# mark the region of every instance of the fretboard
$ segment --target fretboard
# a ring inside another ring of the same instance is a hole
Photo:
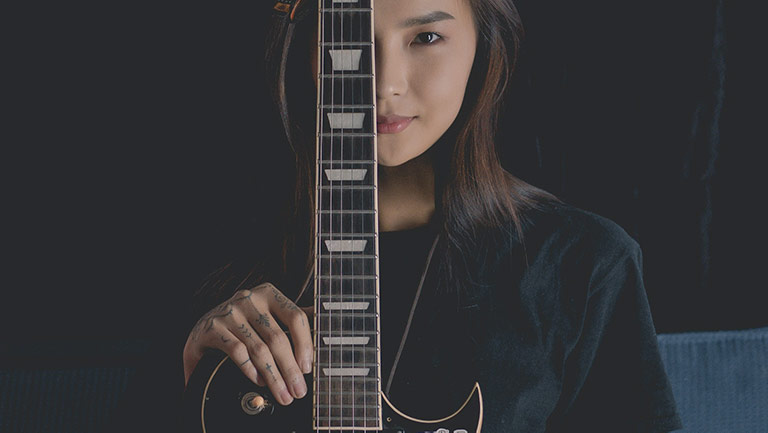
[[[373,0],[318,0],[318,75],[316,204],[315,337],[314,428],[320,430],[378,430],[382,429],[380,389],[381,385],[379,327],[378,245],[375,82],[373,76],[374,55],[373,34]]]

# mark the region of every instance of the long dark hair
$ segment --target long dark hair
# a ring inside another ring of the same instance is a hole
[[[436,190],[436,221],[442,236],[441,271],[445,281],[453,281],[457,287],[472,279],[472,262],[478,260],[477,249],[484,240],[504,238],[522,244],[526,211],[556,200],[553,196],[520,180],[504,170],[497,155],[495,137],[498,117],[510,77],[514,69],[523,32],[521,20],[512,0],[468,0],[471,5],[478,30],[476,55],[462,107],[452,126],[433,146]],[[307,95],[316,95],[310,64],[311,44],[316,27],[316,0],[298,0],[299,5],[292,11],[275,13],[270,22],[267,34],[265,64],[274,105],[283,123],[284,137],[294,156],[293,197],[289,202],[280,263],[286,292],[297,289],[313,266],[314,236],[313,211],[314,207],[315,119],[315,104],[307,100]]]

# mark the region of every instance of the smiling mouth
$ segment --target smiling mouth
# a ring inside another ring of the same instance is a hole
[[[415,117],[406,117],[394,115],[390,116],[377,116],[377,133],[382,134],[391,134],[398,133],[407,128]]]

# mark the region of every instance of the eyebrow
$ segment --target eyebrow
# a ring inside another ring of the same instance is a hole
[[[413,27],[416,26],[423,25],[439,21],[451,19],[455,19],[455,17],[450,14],[446,12],[440,11],[434,11],[429,13],[422,16],[409,18],[403,21],[400,25],[401,28]]]

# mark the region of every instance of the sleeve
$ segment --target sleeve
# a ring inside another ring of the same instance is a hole
[[[672,392],[659,352],[655,330],[642,278],[642,260],[640,248],[634,240],[628,239],[626,253],[611,257],[612,266],[602,266],[608,269],[590,288],[580,336],[565,360],[561,398],[558,403],[556,425],[550,425],[549,432],[633,432],[652,433],[673,431],[682,428]]]

